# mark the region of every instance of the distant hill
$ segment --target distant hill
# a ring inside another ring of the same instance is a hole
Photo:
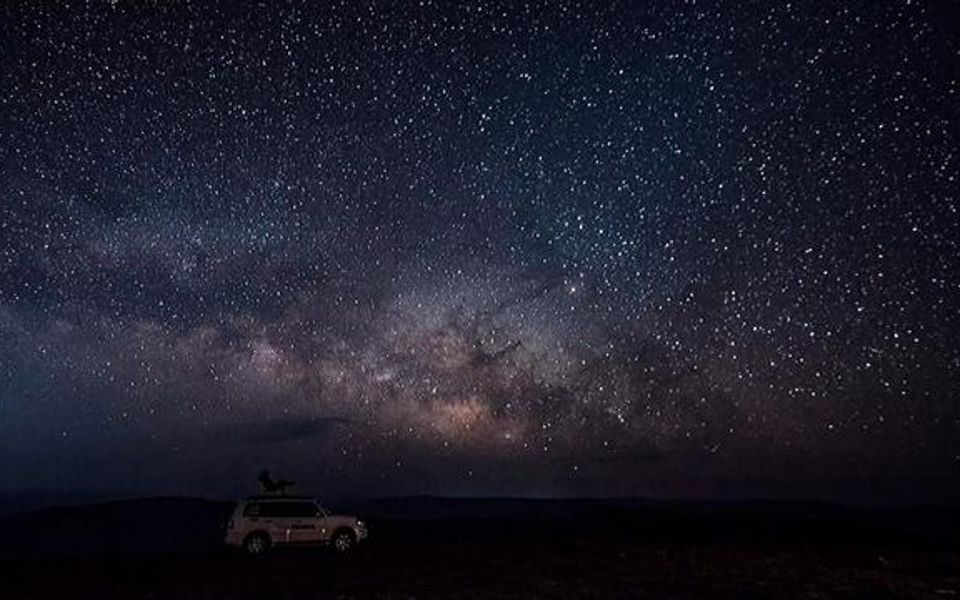
[[[69,492],[49,490],[0,490],[0,517],[27,511],[56,506],[66,506],[102,502],[110,499],[119,497],[119,495],[100,492]]]

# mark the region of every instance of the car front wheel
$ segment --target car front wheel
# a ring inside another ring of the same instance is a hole
[[[355,545],[355,538],[352,532],[345,530],[341,530],[336,532],[331,540],[331,546],[338,554],[344,554],[352,550]]]

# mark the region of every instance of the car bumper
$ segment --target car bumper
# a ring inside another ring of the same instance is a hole
[[[242,545],[242,539],[239,531],[228,531],[224,539],[224,543],[229,546],[234,546],[238,547]]]

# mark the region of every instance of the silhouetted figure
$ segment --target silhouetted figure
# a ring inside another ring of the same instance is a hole
[[[296,482],[295,481],[281,480],[274,481],[270,476],[268,469],[263,469],[256,480],[260,483],[265,494],[273,494],[282,495],[286,493],[287,488],[294,486]]]

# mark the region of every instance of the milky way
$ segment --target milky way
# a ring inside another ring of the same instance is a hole
[[[960,113],[960,44],[950,3],[783,4],[495,3],[292,3],[221,7],[118,2],[64,8],[35,3],[0,11],[0,442],[2,487],[217,493],[242,490],[263,465],[325,493],[608,494],[703,497],[794,496],[881,502],[956,497],[960,460],[960,317],[958,184]]]

